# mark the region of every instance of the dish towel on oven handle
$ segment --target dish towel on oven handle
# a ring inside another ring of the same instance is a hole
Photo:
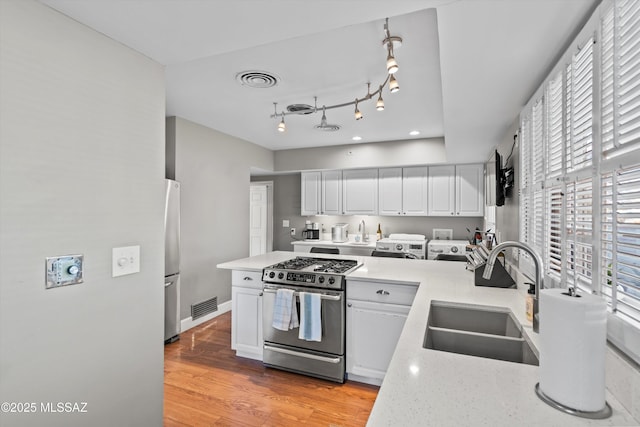
[[[276,290],[276,295],[274,305],[272,326],[279,330],[285,331],[299,327],[298,319],[298,315],[294,297],[295,293],[294,291],[290,289],[281,288]]]
[[[313,293],[299,292],[300,304],[300,320],[299,339],[303,339],[309,341],[321,341],[322,334],[321,315],[321,295],[317,293]]]

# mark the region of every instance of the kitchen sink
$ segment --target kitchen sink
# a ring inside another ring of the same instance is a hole
[[[432,301],[423,344],[424,348],[436,350],[534,365],[539,365],[538,358],[531,344],[522,333],[522,328],[509,309],[504,308],[439,301]]]

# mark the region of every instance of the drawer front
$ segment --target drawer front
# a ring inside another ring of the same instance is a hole
[[[411,306],[417,291],[417,285],[406,284],[407,285],[378,282],[352,281],[348,280],[346,290],[348,299],[355,299],[359,300],[395,304]]]
[[[232,285],[250,288],[254,288],[259,289],[263,287],[262,276],[262,271],[254,271],[232,270]]]

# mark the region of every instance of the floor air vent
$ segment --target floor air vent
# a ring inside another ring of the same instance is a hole
[[[218,310],[217,297],[213,297],[213,298],[191,305],[191,314],[192,320],[202,317]]]

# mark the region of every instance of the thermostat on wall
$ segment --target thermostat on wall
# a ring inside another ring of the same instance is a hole
[[[83,283],[83,255],[66,255],[68,256],[50,257],[46,257],[46,281],[45,285],[46,289],[75,284]]]

